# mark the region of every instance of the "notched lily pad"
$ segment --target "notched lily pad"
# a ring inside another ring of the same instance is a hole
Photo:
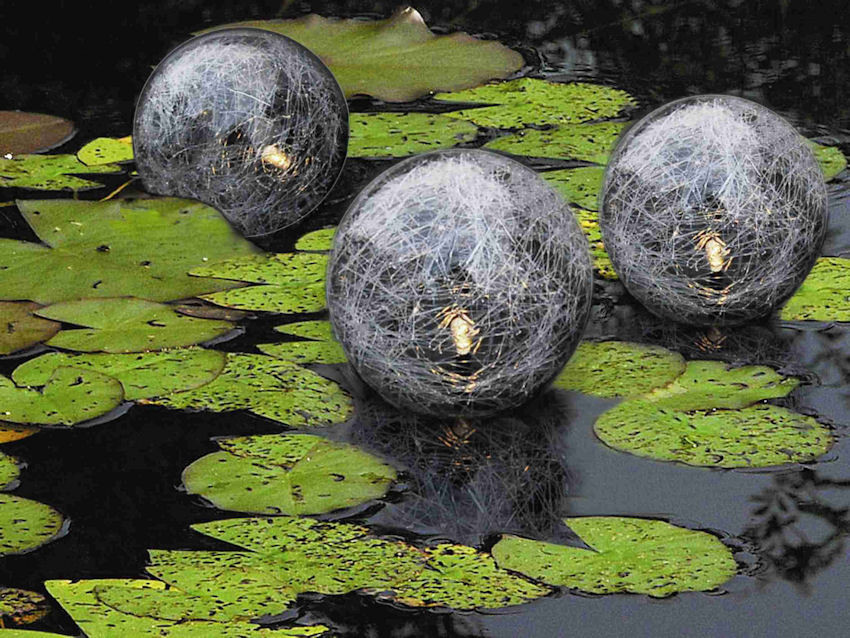
[[[845,322],[850,321],[850,259],[835,257],[821,257],[817,261],[803,284],[780,311],[780,319],[788,321],[800,321]]]
[[[640,396],[654,389],[671,383],[685,371],[685,361],[681,355],[659,346],[616,341],[591,342],[587,341],[580,344],[570,360],[554,382],[555,387],[608,398]]]
[[[23,153],[34,153],[49,150],[58,146],[72,138],[76,131],[74,123],[64,118],[46,114],[15,111],[0,111],[0,156]]]
[[[48,341],[48,346],[85,352],[130,353],[188,346],[212,340],[228,333],[234,329],[234,324],[226,321],[200,319],[179,313],[168,305],[135,298],[85,299],[54,304],[38,310],[39,316],[58,321],[87,327],[83,329],[65,329]]]
[[[838,147],[825,146],[809,141],[815,156],[823,172],[825,181],[829,181],[841,173],[847,166],[847,159]]]
[[[336,231],[336,227],[329,227],[310,232],[304,235],[297,240],[295,244],[295,249],[299,251],[320,252],[327,252],[331,250],[333,245],[333,241]]]
[[[78,160],[87,166],[97,166],[125,162],[133,160],[133,153],[132,138],[128,136],[123,138],[114,138],[102,137],[94,139],[82,147],[77,153]]]
[[[257,346],[260,351],[277,358],[298,363],[317,363],[330,364],[345,363],[347,359],[340,344],[334,339],[330,322],[326,321],[308,321],[286,324],[275,328],[276,331],[310,340],[307,341],[295,341],[279,343],[261,344]]]
[[[617,122],[605,122],[593,124],[573,125],[548,130],[524,129],[516,133],[498,138],[486,144],[485,148],[521,156],[567,160],[579,160],[603,165],[608,162],[611,152],[624,125]]]
[[[33,550],[55,539],[63,530],[64,521],[62,515],[51,507],[43,503],[9,494],[0,494],[0,555],[25,553]]]
[[[405,157],[417,153],[451,147],[461,143],[474,140],[478,133],[478,127],[466,121],[433,113],[393,113],[355,113],[350,116],[350,133],[348,151],[348,157],[373,158]]]
[[[38,304],[27,302],[0,302],[0,355],[7,355],[28,348],[51,338],[60,328],[60,324],[34,315],[33,312],[41,308]]]
[[[565,519],[565,523],[572,528],[591,549],[564,546],[506,535],[493,547],[492,553],[500,567],[519,572],[553,585],[569,587],[596,594],[626,592],[646,594],[655,597],[665,597],[677,592],[713,590],[735,575],[737,567],[731,551],[716,537],[708,533],[681,528],[662,521],[620,517],[577,517]]]
[[[24,625],[36,622],[47,616],[50,611],[50,606],[46,598],[40,593],[16,588],[0,587],[0,618],[5,623],[10,623],[14,625]],[[5,635],[0,631],[0,636]]]
[[[221,509],[243,512],[298,515],[319,514],[364,503],[383,496],[396,478],[395,470],[378,459],[354,446],[309,435],[263,435],[220,440],[223,451],[207,455],[188,466],[183,473],[183,481],[188,493],[202,496]]]
[[[101,188],[103,184],[79,176],[84,175],[121,173],[123,169],[119,165],[105,164],[97,166],[88,166],[79,161],[75,155],[34,155],[20,154],[9,159],[0,157],[0,187],[12,187],[39,190],[65,190],[80,191]]]

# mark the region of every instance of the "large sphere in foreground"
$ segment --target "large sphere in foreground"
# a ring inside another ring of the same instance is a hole
[[[604,243],[618,275],[630,293],[656,315],[696,325],[735,324],[767,315],[791,296],[812,268],[825,236],[827,224],[827,195],[822,173],[805,139],[779,115],[753,102],[736,97],[711,95],[675,100],[644,117],[621,138],[609,164],[602,193],[600,222]]]
[[[218,209],[246,236],[264,235],[299,221],[322,201],[337,179],[346,158],[348,131],[348,112],[344,95],[332,74],[312,52],[285,36],[258,29],[240,28],[219,30],[195,37],[177,48],[162,61],[146,83],[136,106],[133,135],[135,160],[145,188],[152,193],[196,198]]]
[[[422,155],[397,164],[370,183],[352,203],[337,231],[328,269],[327,293],[331,322],[347,356],[361,377],[389,402],[406,409],[443,416],[486,415],[521,404],[554,378],[573,352],[585,326],[591,302],[592,273],[587,242],[568,206],[537,174],[513,160],[482,150],[453,150]]]

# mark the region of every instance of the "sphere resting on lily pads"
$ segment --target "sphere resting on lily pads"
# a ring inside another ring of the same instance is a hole
[[[607,168],[601,199],[600,222],[604,243],[616,271],[630,293],[655,314],[676,321],[698,325],[735,324],[765,316],[790,298],[814,265],[827,229],[827,195],[823,176],[807,141],[783,118],[757,103],[731,96],[705,95],[674,101],[645,116],[621,138]]]
[[[453,150],[424,154],[397,164],[369,183],[352,204],[338,227],[328,268],[327,295],[332,325],[349,361],[365,381],[391,404],[414,411],[442,416],[483,416],[524,403],[555,377],[573,352],[587,322],[591,302],[592,273],[587,242],[567,204],[533,171],[501,155],[481,150]]]
[[[133,138],[135,159],[145,188],[152,193],[192,197],[217,208],[245,236],[265,235],[301,220],[325,198],[339,176],[347,153],[348,113],[344,95],[332,74],[316,55],[287,37],[257,28],[220,29],[194,38],[174,49],[158,66],[143,89],[135,112]]]

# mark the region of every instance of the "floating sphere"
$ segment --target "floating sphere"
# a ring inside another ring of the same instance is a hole
[[[619,276],[628,291],[656,315],[694,325],[736,324],[767,315],[793,295],[814,264],[824,239],[827,225],[827,195],[823,175],[805,139],[783,118],[756,103],[736,97],[709,95],[678,100],[657,109],[635,124],[620,140],[607,168],[601,202],[600,222],[604,243]]]
[[[136,163],[145,188],[152,193],[195,198],[216,208],[244,235],[259,237],[299,221],[321,202],[336,182],[345,160],[348,135],[348,114],[346,100],[334,77],[319,58],[298,43],[282,35],[260,29],[238,28],[218,30],[193,38],[170,52],[149,78],[138,101],[134,120],[133,139]]]
[[[491,152],[476,150],[453,150],[426,154],[401,162],[378,176],[355,199],[338,227],[328,268],[327,294],[332,326],[347,356],[364,381],[395,406],[439,416],[484,416],[522,403],[553,379],[574,351],[587,321],[591,301],[592,273],[587,242],[568,206],[536,173],[516,162]]]

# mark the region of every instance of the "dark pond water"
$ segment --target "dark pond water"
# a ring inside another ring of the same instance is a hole
[[[600,287],[590,334],[659,343],[693,357],[765,363],[806,375],[809,381],[789,398],[794,407],[830,419],[839,430],[839,445],[820,463],[771,472],[715,471],[644,460],[611,451],[593,438],[591,423],[612,403],[571,393],[550,393],[522,411],[481,427],[461,471],[438,441],[439,430],[381,408],[366,396],[359,398],[357,422],[329,433],[357,441],[407,465],[413,494],[391,496],[385,505],[354,514],[357,519],[398,532],[440,536],[485,546],[499,530],[570,542],[571,534],[558,520],[567,515],[620,514],[657,517],[716,532],[737,550],[742,572],[716,594],[690,593],[659,601],[632,595],[589,597],[566,593],[491,615],[404,612],[355,595],[304,603],[303,616],[332,621],[344,636],[725,636],[844,636],[850,580],[850,450],[843,428],[850,420],[850,328],[842,326],[801,327],[766,323],[732,331],[719,351],[703,352],[693,331],[662,324],[625,302],[617,286]],[[731,93],[757,100],[786,116],[806,134],[850,149],[850,10],[845,0],[786,0],[653,2],[606,0],[493,2],[458,0],[416,4],[429,23],[441,29],[493,34],[524,52],[532,72],[561,80],[598,80],[630,90],[648,108],[670,99],[703,92]],[[29,463],[16,494],[50,503],[71,517],[70,534],[30,554],[0,560],[0,584],[38,589],[46,578],[141,577],[148,548],[204,548],[213,544],[188,530],[189,524],[222,516],[179,491],[180,473],[187,464],[215,448],[211,436],[279,431],[274,424],[246,414],[184,415],[156,408],[136,407],[108,426],[68,432],[47,432],[3,448]],[[0,108],[49,112],[75,119],[81,130],[71,148],[95,136],[129,134],[134,99],[153,65],[174,45],[200,26],[253,17],[295,16],[312,10],[327,15],[388,15],[397,2],[212,2],[208,0],[119,3],[94,10],[86,3],[38,4],[5,0],[0,8]],[[831,185],[831,227],[824,254],[850,254],[850,179],[846,174]],[[308,225],[317,227],[339,216],[358,187],[387,164],[353,161],[329,203]],[[242,351],[269,336],[273,320],[251,321],[247,335],[225,347]],[[74,634],[73,622],[57,610],[42,628]],[[290,235],[273,238],[273,249],[287,248]],[[9,235],[21,228],[5,208]],[[4,361],[2,372],[9,372],[18,361]]]

